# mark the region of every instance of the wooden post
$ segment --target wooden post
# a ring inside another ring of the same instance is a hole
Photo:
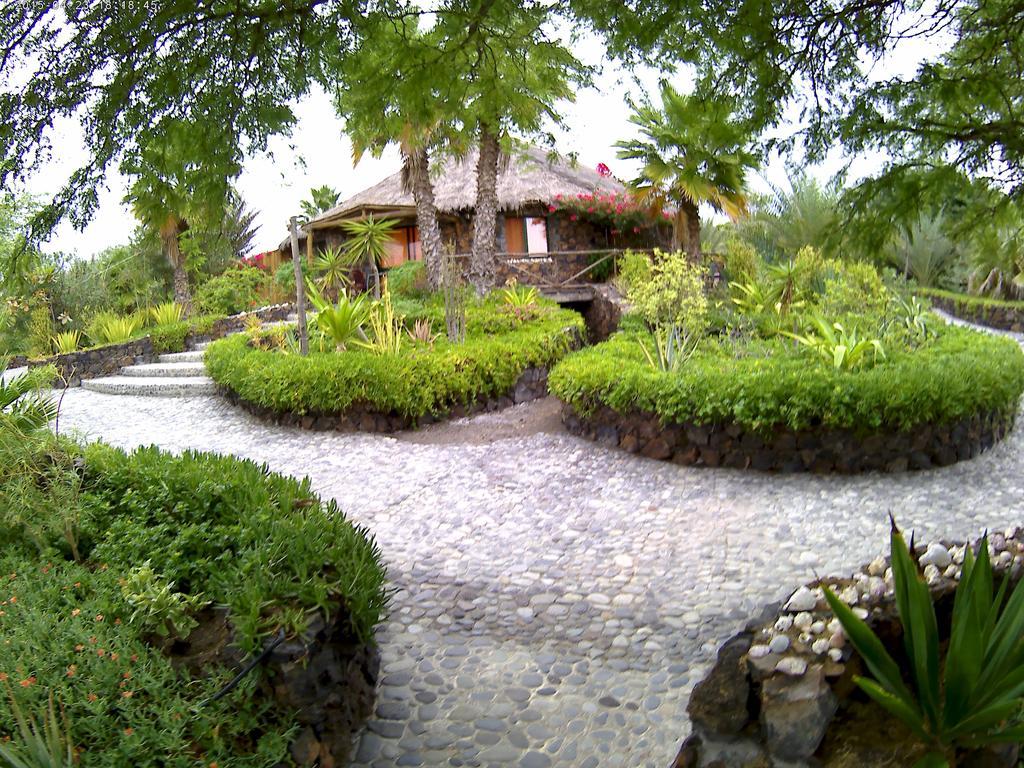
[[[299,253],[298,236],[298,218],[293,216],[290,220],[290,227],[292,259],[296,285],[296,302],[297,324],[300,347],[300,353],[304,356],[308,354],[308,336],[306,320],[305,289],[302,268],[302,261]],[[307,241],[311,243],[312,239],[312,232],[307,228]]]

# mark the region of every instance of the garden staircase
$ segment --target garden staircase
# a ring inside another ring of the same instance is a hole
[[[216,390],[214,381],[207,375],[203,360],[204,352],[210,342],[204,342],[196,345],[195,350],[160,355],[156,363],[136,364],[122,368],[118,375],[83,380],[81,386],[85,389],[106,394],[148,396],[178,397],[212,395]],[[285,321],[263,324],[266,328],[294,323],[297,318],[293,313]]]

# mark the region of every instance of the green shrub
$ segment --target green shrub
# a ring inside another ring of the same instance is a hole
[[[422,261],[409,261],[397,267],[388,270],[386,276],[389,288],[395,297],[420,298],[426,294],[428,290],[425,267]]]
[[[760,256],[752,245],[733,236],[726,245],[723,254],[723,265],[726,281],[744,284],[756,282],[760,273],[762,264]]]
[[[223,319],[223,315],[192,316],[190,319],[152,327],[148,333],[155,353],[160,354],[180,352],[185,349],[186,339],[190,336],[203,336],[209,334],[217,320]]]
[[[149,318],[154,325],[166,325],[178,322],[183,319],[184,310],[182,306],[174,302],[166,302],[149,309]]]
[[[952,310],[954,314],[965,319],[978,321],[983,323],[991,316],[992,310],[1010,310],[1015,312],[1024,313],[1024,301],[1015,301],[995,299],[988,297],[959,293],[945,290],[926,288],[916,288],[915,293],[920,296],[933,299],[937,302],[952,305]]]
[[[705,329],[708,302],[705,292],[705,268],[691,261],[685,253],[658,254],[646,278],[632,280],[627,295],[635,310],[651,327],[674,325],[699,334]]]
[[[369,405],[377,411],[417,419],[429,414],[442,415],[458,404],[468,404],[482,397],[505,396],[525,369],[534,366],[550,366],[567,353],[574,334],[583,333],[582,317],[571,311],[558,309],[548,301],[539,301],[535,316],[525,321],[499,308],[495,297],[473,305],[468,308],[466,342],[455,345],[440,339],[430,348],[405,344],[400,353],[375,354],[363,349],[311,354],[304,358],[251,348],[244,336],[229,337],[213,344],[206,353],[207,368],[214,380],[238,394],[243,400],[281,412],[329,414],[342,413],[354,405]],[[408,305],[411,311],[404,319],[407,327],[424,318],[437,328],[444,327],[444,309],[439,298],[431,297],[428,301]]]
[[[195,294],[194,303],[198,312],[205,314],[233,315],[254,309],[260,302],[260,290],[265,284],[267,278],[265,273],[257,267],[239,267],[229,269],[222,274],[209,280],[199,287]]]
[[[28,336],[29,353],[34,357],[46,357],[51,354],[51,341],[54,335],[54,326],[49,307],[43,304],[32,309],[29,315]]]
[[[103,314],[94,318],[89,327],[90,338],[97,345],[107,345],[124,343],[136,337],[141,329],[143,324],[140,316],[136,314],[121,316]]]
[[[671,374],[653,370],[645,360],[635,331],[624,330],[606,342],[566,357],[550,374],[549,387],[553,394],[585,414],[601,404],[623,413],[638,410],[659,414],[666,423],[737,424],[766,432],[779,425],[796,430],[817,426],[871,431],[881,428],[903,430],[923,424],[949,424],[981,413],[1015,414],[1024,385],[1024,354],[1014,341],[948,326],[915,349],[886,349],[887,358],[870,369],[847,372],[808,364],[807,356],[789,340],[706,341],[678,372]]]
[[[296,295],[296,287],[294,269],[293,264],[289,261],[283,263],[278,267],[273,276],[273,282],[289,295],[293,302]]]
[[[649,279],[651,268],[651,259],[648,253],[628,250],[617,260],[618,274],[616,284],[623,293],[627,293],[632,285],[644,282]]]

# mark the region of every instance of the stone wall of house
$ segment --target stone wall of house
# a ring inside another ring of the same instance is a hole
[[[873,768],[905,768],[923,757],[920,745],[898,720],[866,698],[853,683],[854,676],[866,674],[861,659],[848,643],[844,630],[825,602],[822,587],[823,582],[874,630],[893,657],[902,658],[902,634],[894,599],[892,570],[888,558],[879,557],[849,578],[813,582],[797,589],[781,608],[773,605],[722,646],[711,670],[694,688],[687,709],[693,727],[672,768],[762,768],[777,764],[791,768],[869,766]],[[966,546],[948,542],[934,542],[915,550],[934,599],[942,633],[948,634],[948,622]],[[1024,549],[1020,528],[990,535],[989,543],[995,573],[1009,575],[1011,586],[1021,578]],[[1018,747],[1012,745],[963,755],[959,765],[992,768],[1012,768],[1018,765]]]
[[[140,364],[156,362],[160,354],[154,350],[150,337],[146,336],[131,341],[39,359],[25,360],[23,364],[32,367],[52,365],[57,369],[57,377],[52,385],[59,388],[65,386],[79,386],[82,380],[116,375],[123,367]],[[241,330],[249,316],[256,316],[265,322],[284,320],[293,308],[289,303],[264,308],[219,319],[213,323],[210,332],[203,334],[189,334],[185,340],[185,348],[190,349],[199,343],[216,339]]]
[[[261,418],[276,424],[318,431],[365,432],[389,433],[406,430],[447,419],[462,418],[474,413],[495,411],[546,396],[548,369],[541,367],[525,369],[510,391],[499,397],[483,398],[469,405],[457,405],[448,413],[439,417],[425,416],[418,421],[396,413],[382,413],[365,406],[356,405],[341,413],[306,413],[280,412],[245,401],[233,391],[222,387],[221,392],[230,402]]]
[[[812,429],[797,431],[779,428],[766,435],[735,425],[664,424],[656,414],[637,412],[621,414],[605,405],[584,417],[571,406],[563,405],[562,421],[569,431],[607,445],[661,460],[670,460],[678,464],[788,472],[843,473],[919,470],[948,465],[976,456],[1003,438],[1013,428],[1013,415],[981,414],[954,424],[942,425],[923,425],[905,432],[876,432],[864,434],[842,429]]]
[[[927,298],[932,305],[961,319],[994,328],[1019,333],[1024,333],[1024,309],[1018,309],[1011,307],[992,306],[968,301],[958,302],[945,297],[928,294]]]
[[[359,642],[350,630],[349,615],[343,606],[334,606],[328,617],[322,612],[315,613],[302,635],[277,643],[274,637],[264,639],[261,666],[250,674],[258,676],[257,693],[293,713],[298,729],[288,750],[295,765],[340,768],[349,764],[356,738],[373,711],[380,668],[379,650],[374,646]],[[199,616],[199,625],[186,640],[175,642],[170,650],[172,661],[187,668],[196,676],[208,674],[204,668],[213,663],[222,664],[233,670],[240,670],[251,661],[235,644],[233,625],[224,610],[209,610]]]

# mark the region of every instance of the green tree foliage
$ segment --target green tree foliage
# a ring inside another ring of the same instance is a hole
[[[143,154],[161,142],[168,119],[216,129],[218,142],[230,156],[265,149],[268,137],[287,128],[294,120],[289,104],[306,92],[317,73],[317,60],[308,51],[326,52],[347,45],[353,34],[354,7],[346,2],[235,0],[172,0],[156,3],[26,0],[6,6],[0,26],[0,110],[5,116],[0,132],[0,184],[32,172],[54,147],[56,121],[74,115],[83,125],[87,159],[33,223],[34,236],[48,231],[59,217],[70,215],[77,225],[86,223],[95,210],[106,171],[120,159],[128,168],[147,164]]]
[[[340,192],[327,185],[312,188],[308,198],[300,202],[300,207],[303,215],[307,220],[311,220],[321,214],[326,212],[338,204],[340,197]]]
[[[639,197],[660,210],[674,204],[676,211],[673,224],[673,248],[686,250],[693,258],[701,255],[699,205],[706,204],[734,219],[746,212],[746,173],[756,165],[756,157],[749,148],[750,136],[747,128],[733,116],[733,106],[728,100],[680,93],[667,82],[661,84],[661,108],[647,100],[634,107],[634,113],[630,120],[639,128],[642,138],[618,142],[619,158],[641,162],[641,171],[630,184]]]
[[[962,250],[949,234],[950,223],[945,213],[941,210],[931,214],[923,213],[915,223],[908,227],[897,237],[889,256],[890,263],[908,277],[912,277],[921,287],[938,287],[962,255]]]
[[[753,243],[761,253],[775,261],[795,256],[803,247],[810,246],[828,256],[837,255],[840,250],[836,245],[841,233],[840,193],[842,188],[842,177],[837,177],[824,184],[805,172],[790,176],[787,187],[769,182],[770,193],[753,198],[751,216],[739,224],[744,237]]]
[[[174,299],[188,311],[191,305],[191,294],[186,266],[186,255],[182,248],[182,237],[191,226],[206,229],[222,221],[231,192],[230,182],[241,170],[240,159],[224,141],[224,137],[207,126],[172,120],[164,124],[159,139],[144,147],[136,163],[128,164],[125,169],[135,178],[126,200],[131,204],[136,215],[146,228],[158,234],[164,254],[174,273]]]

